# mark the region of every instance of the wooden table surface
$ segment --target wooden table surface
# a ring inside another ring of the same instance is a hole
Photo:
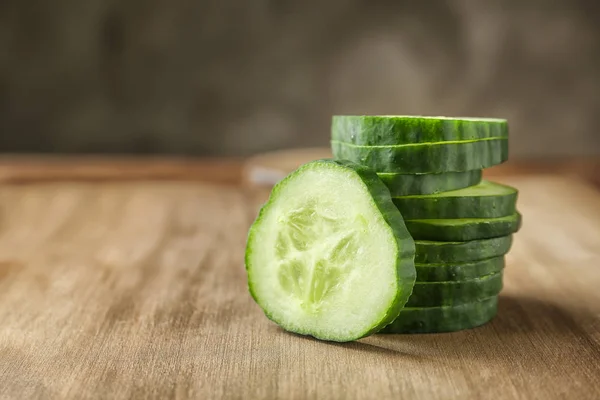
[[[498,175],[497,179],[520,189],[519,208],[525,219],[509,256],[498,316],[487,326],[457,333],[426,335],[377,335],[348,344],[332,344],[286,333],[267,320],[248,294],[243,260],[246,232],[267,192],[238,185],[232,177],[228,185],[191,179],[166,179],[160,167],[151,162],[133,179],[104,179],[94,183],[77,174],[77,163],[65,167],[57,180],[56,167],[44,166],[44,162],[0,162],[0,180],[13,183],[0,184],[0,399],[93,399],[171,398],[224,399],[600,399],[600,193],[584,180],[558,174]],[[132,166],[121,166],[116,175],[124,177]],[[157,178],[147,172],[154,168]]]

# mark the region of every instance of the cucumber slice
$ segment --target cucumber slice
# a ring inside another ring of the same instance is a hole
[[[432,333],[453,332],[477,327],[485,324],[493,319],[497,314],[498,296],[494,296],[477,302],[467,303],[455,306],[451,306],[424,308],[404,308],[397,319],[378,333],[386,334],[395,333],[399,334],[404,333]]]
[[[472,171],[440,173],[434,174],[409,174],[387,173],[378,173],[379,178],[386,184],[392,196],[425,195],[465,188],[480,183],[482,176],[482,170],[472,170]]]
[[[415,263],[422,264],[449,264],[469,262],[491,258],[505,255],[511,249],[513,237],[511,235],[497,238],[459,242],[430,241],[420,240],[415,241],[416,248]]]
[[[520,228],[522,219],[521,214],[517,212],[511,216],[495,218],[442,219],[405,220],[405,223],[412,237],[417,240],[458,241],[466,241],[499,237],[509,235],[517,232]]]
[[[449,191],[441,193],[424,195],[395,197],[393,199],[394,203],[399,209],[405,219],[441,219],[464,218],[495,218],[509,216],[515,213],[518,194],[518,190],[512,187],[484,180],[478,184],[462,189]]]
[[[434,282],[416,282],[412,293],[405,307],[428,307],[449,306],[479,301],[492,296],[498,295],[502,289],[503,285],[503,272],[498,273],[465,281]]]
[[[505,256],[500,256],[489,259],[465,263],[451,264],[416,264],[417,282],[431,282],[460,281],[469,280],[503,271],[505,264]]]
[[[415,116],[333,116],[331,131],[333,140],[365,146],[392,145],[463,140],[475,140],[496,137],[508,138],[508,122],[504,119],[478,118],[458,118]]]
[[[388,190],[375,173],[363,166],[344,161],[320,160],[303,165],[275,186],[268,201],[263,207],[249,232],[246,254],[246,265],[250,293],[269,318],[286,330],[320,339],[341,342],[354,340],[378,331],[396,318],[410,295],[415,279],[414,255],[415,247],[399,212],[392,202]]]
[[[420,144],[408,144],[396,146],[383,146],[375,147],[359,146],[332,140],[332,151],[335,158],[350,160],[367,166],[378,172],[393,172],[406,174],[425,173],[459,172],[485,168],[500,164],[508,159],[508,139],[489,138],[473,141],[440,142]]]

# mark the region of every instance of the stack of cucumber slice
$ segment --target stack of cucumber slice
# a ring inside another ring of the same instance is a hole
[[[412,333],[447,332],[475,327],[486,323],[496,315],[497,299],[503,284],[504,257],[511,247],[513,234],[519,230],[522,218],[516,207],[517,189],[482,179],[482,169],[502,163],[508,158],[508,123],[504,119],[391,116],[334,116],[332,124],[332,149],[335,158],[350,160],[374,169],[390,191],[393,203],[399,210],[416,245],[415,261],[416,279],[411,296],[396,320],[378,332],[385,333]]]
[[[513,234],[521,226],[521,216],[516,209],[517,192],[514,188],[482,180],[482,169],[504,162],[508,156],[508,128],[506,120],[431,117],[374,116],[335,116],[332,125],[332,147],[335,160],[319,160],[303,165],[276,185],[249,231],[245,260],[250,293],[269,319],[288,331],[332,341],[350,341],[375,333],[416,333],[457,331],[482,325],[495,317],[498,297],[503,285],[504,257],[511,247]]]

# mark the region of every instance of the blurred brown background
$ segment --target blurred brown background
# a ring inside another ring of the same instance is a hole
[[[168,153],[202,155],[247,155],[266,150],[307,146],[327,146],[331,114],[409,114],[507,117],[511,124],[512,157],[599,156],[600,150],[600,8],[597,2],[584,0],[404,1],[330,0],[326,1],[242,0],[1,0],[0,5],[0,152]]]

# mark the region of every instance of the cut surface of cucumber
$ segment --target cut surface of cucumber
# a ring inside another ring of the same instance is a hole
[[[503,137],[508,138],[508,122],[504,119],[480,118],[459,118],[416,116],[332,116],[331,136],[333,140],[364,146],[391,145],[420,143],[465,140],[475,140],[493,137]]]
[[[359,146],[332,140],[332,151],[335,158],[349,160],[369,167],[377,172],[391,172],[407,174],[420,173],[430,173],[459,172],[486,168],[503,163],[508,157],[508,140],[500,138],[490,138],[474,141],[435,142],[420,144],[409,144],[393,146]]]
[[[405,220],[420,219],[442,219],[465,218],[497,218],[513,215],[516,211],[516,206],[518,190],[512,187],[484,180],[478,184],[461,189],[426,195],[409,195],[393,198],[394,203],[399,209]]]
[[[455,241],[467,241],[505,236],[515,233],[520,229],[522,217],[519,212],[507,217],[493,218],[439,219],[408,220],[404,221],[412,237],[416,240]]]
[[[249,232],[246,253],[246,263],[249,291],[269,319],[288,331],[325,340],[342,342],[355,340],[375,332],[395,319],[411,294],[416,274],[414,263],[414,242],[407,231],[400,213],[393,204],[387,188],[371,170],[351,162],[326,160],[306,163],[276,185]]]
[[[392,323],[383,329],[378,333],[395,333],[399,334],[406,333],[434,333],[453,332],[477,327],[485,324],[491,321],[497,314],[498,296],[494,296],[477,302],[467,303],[455,306],[451,306],[424,308],[404,308],[397,319]]]
[[[379,177],[389,189],[392,196],[424,195],[456,190],[476,185],[481,181],[482,175],[482,170],[470,170],[472,171],[439,173],[435,174],[409,174],[387,173],[378,173]]]
[[[474,302],[499,294],[503,286],[503,272],[502,272],[464,281],[434,282],[416,282],[412,293],[405,307],[427,307],[448,306]]]
[[[462,242],[429,241],[419,240],[415,241],[416,248],[415,259],[415,263],[422,264],[448,264],[469,262],[491,258],[505,255],[511,249],[513,237],[510,235],[503,237]]]
[[[417,282],[433,282],[456,281],[461,281],[473,279],[503,271],[505,264],[505,256],[501,256],[478,261],[452,264],[416,264]]]

